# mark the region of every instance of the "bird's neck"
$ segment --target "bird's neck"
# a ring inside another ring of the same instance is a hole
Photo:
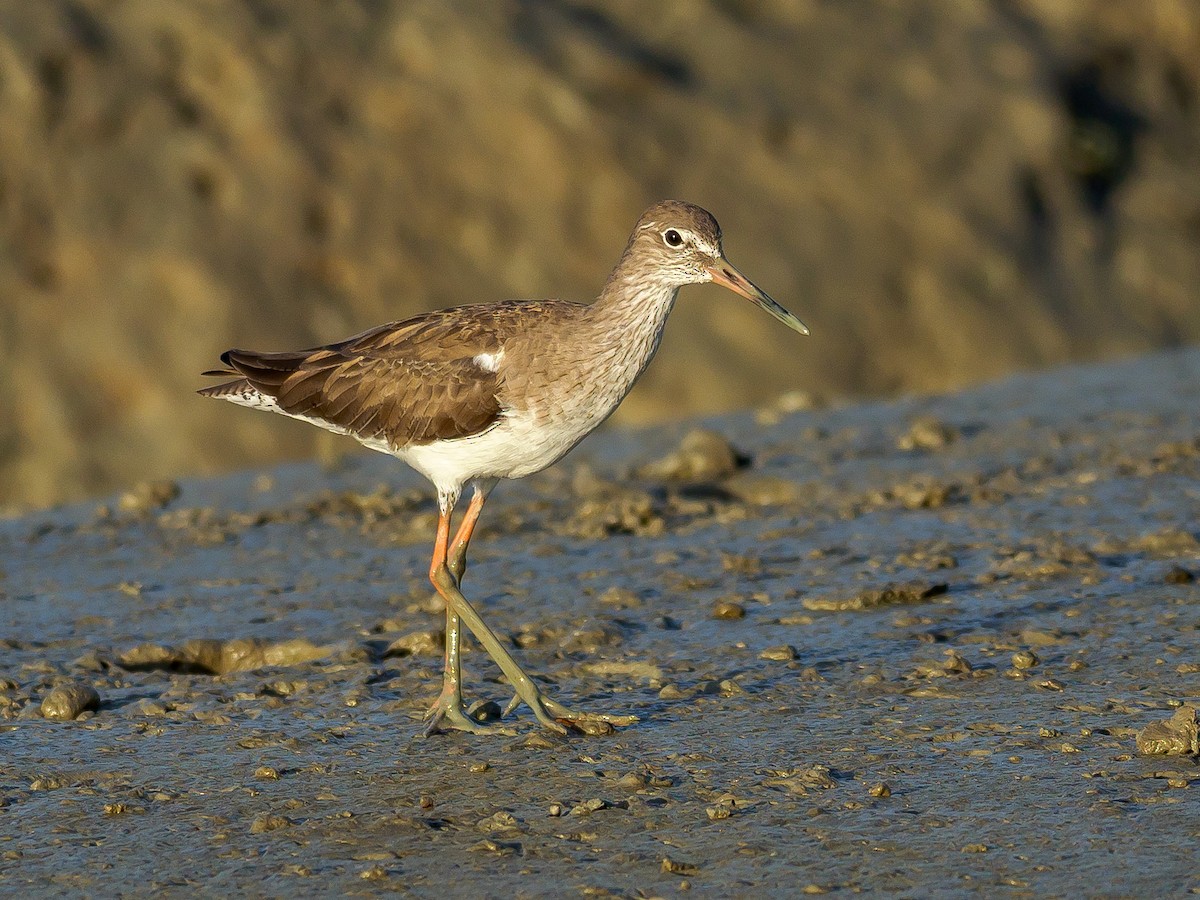
[[[679,287],[656,279],[640,278],[618,266],[598,299],[588,309],[587,317],[593,346],[599,350],[618,394],[613,405],[620,402],[644,371],[658,349],[667,318],[678,296]]]

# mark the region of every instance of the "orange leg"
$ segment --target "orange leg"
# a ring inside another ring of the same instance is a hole
[[[449,570],[455,578],[461,589],[462,578],[465,573],[467,549],[489,491],[477,489],[473,495],[463,520],[456,534],[447,551],[447,562]]]
[[[452,505],[446,504],[440,512],[429,579],[445,601],[447,609],[446,670],[442,694],[427,715],[426,735],[446,727],[478,733],[491,730],[467,716],[462,704],[459,640],[460,624],[464,622],[503,672],[516,693],[508,711],[523,701],[544,726],[559,733],[565,733],[564,723],[584,732],[601,733],[612,731],[612,725],[625,725],[636,721],[636,717],[577,713],[544,696],[461,592],[459,583],[465,568],[467,547],[491,485],[477,485],[469,508],[452,545],[450,539]]]
[[[426,735],[430,734],[442,727],[481,732],[489,730],[469,717],[463,707],[460,654],[461,644],[461,620],[451,604],[446,603],[446,618],[443,689],[439,699],[426,715]],[[439,524],[431,569],[431,580],[440,562],[444,562],[459,589],[465,572],[467,549],[487,496],[488,490],[476,489],[453,541],[449,541],[450,519],[448,512],[439,516]]]

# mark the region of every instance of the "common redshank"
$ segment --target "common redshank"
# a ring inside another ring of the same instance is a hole
[[[445,728],[480,733],[491,729],[467,713],[460,682],[460,619],[465,622],[516,692],[504,715],[524,702],[545,727],[564,734],[568,727],[594,733],[633,723],[637,717],[577,712],[544,695],[460,591],[470,540],[486,499],[498,481],[535,474],[558,461],[611,414],[630,391],[658,349],[667,317],[682,285],[714,282],[753,302],[798,333],[809,334],[806,326],[741,274],[724,257],[719,224],[706,209],[671,199],[651,206],[640,217],[619,260],[597,300],[589,305],[559,300],[513,301],[442,309],[378,327],[325,347],[289,352],[226,351],[220,359],[229,368],[203,373],[235,379],[200,391],[202,395],[307,421],[404,461],[432,482],[437,492],[439,515],[429,578],[447,605],[443,691],[426,715],[426,735]],[[461,522],[452,538],[451,516],[466,486],[473,492]]]

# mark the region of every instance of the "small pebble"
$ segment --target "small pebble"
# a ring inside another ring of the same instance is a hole
[[[759,655],[760,659],[776,661],[791,661],[796,659],[798,655],[797,651],[792,645],[780,645],[764,649]]]
[[[720,600],[715,603],[711,611],[712,618],[719,620],[738,620],[743,619],[746,615],[746,610],[744,606],[738,602],[726,600]]]
[[[1188,584],[1195,582],[1195,577],[1192,572],[1180,566],[1173,566],[1165,576],[1164,581],[1169,584]]]
[[[273,767],[267,766],[259,766],[254,773],[254,777],[263,780],[277,780],[281,777],[279,771]]]
[[[1019,670],[1029,669],[1037,665],[1040,661],[1037,655],[1029,650],[1021,650],[1014,653],[1011,659],[1013,667]]]
[[[890,786],[885,782],[880,782],[873,785],[869,788],[869,795],[880,798],[886,798],[891,796],[892,792]]]
[[[914,450],[934,451],[943,449],[954,441],[958,435],[957,431],[950,426],[932,416],[922,416],[913,420],[907,433],[900,437],[897,442],[898,449],[909,451]]]
[[[98,709],[100,700],[97,691],[89,685],[78,683],[66,683],[54,687],[41,703],[41,713],[44,718],[57,721],[72,721],[85,711]]]
[[[471,704],[467,711],[468,717],[479,723],[483,723],[497,721],[502,717],[503,710],[497,702],[493,700],[477,700]]]
[[[672,874],[685,875],[695,875],[698,871],[698,866],[685,862],[674,860],[668,857],[664,857],[661,864],[661,871]]]
[[[250,834],[258,834],[265,833],[290,826],[295,823],[292,820],[284,816],[276,815],[260,815],[253,820],[250,830]]]

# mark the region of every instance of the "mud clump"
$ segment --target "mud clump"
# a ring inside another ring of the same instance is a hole
[[[901,436],[897,442],[897,449],[904,451],[938,451],[946,448],[960,436],[958,430],[931,416],[923,416],[914,420],[906,433]]]
[[[722,435],[707,429],[694,429],[686,434],[677,449],[666,456],[639,469],[637,473],[639,477],[656,480],[694,482],[720,480],[729,476],[748,463],[749,458],[738,452]]]
[[[262,834],[281,829],[290,827],[296,823],[286,816],[269,814],[256,817],[251,824],[250,831],[251,834]]]
[[[1164,577],[1165,584],[1189,584],[1195,582],[1195,576],[1191,571],[1180,566],[1173,566]]]
[[[437,656],[442,652],[445,646],[445,631],[440,629],[416,631],[406,634],[391,642],[383,653],[384,658],[415,656]]]
[[[1192,756],[1200,755],[1200,730],[1195,707],[1183,706],[1177,710],[1170,719],[1149,724],[1137,734],[1136,741],[1138,752],[1147,755]]]
[[[130,670],[164,669],[174,671],[187,671],[213,675],[221,675],[270,667],[281,667],[298,665],[328,656],[335,648],[328,646],[318,646],[303,638],[276,643],[270,643],[254,639],[235,639],[227,641],[208,639],[192,639],[177,648],[155,644],[143,644],[121,654],[117,661],[124,668]]]
[[[746,609],[741,603],[730,600],[718,600],[713,606],[711,613],[711,617],[718,620],[739,620],[745,618],[746,614]]]
[[[888,585],[881,589],[869,590],[852,597],[839,599],[829,598],[804,598],[801,602],[806,609],[817,611],[830,611],[835,612],[868,610],[887,606],[920,603],[937,596],[947,593],[949,588],[946,582],[927,582],[917,581],[898,585]]]
[[[660,506],[650,494],[642,491],[623,489],[615,489],[606,495],[583,501],[579,506],[575,514],[564,526],[564,531],[571,536],[589,540],[599,540],[612,534],[627,534],[646,537],[659,537],[666,531],[666,523]]]
[[[100,702],[99,693],[89,685],[75,682],[55,686],[43,700],[40,709],[42,716],[47,719],[57,721],[72,721],[85,711],[97,710]]]
[[[154,480],[139,483],[119,497],[118,504],[120,511],[137,515],[146,515],[165,507],[180,496],[181,488],[177,482],[169,480]]]
[[[1029,650],[1021,650],[1012,654],[1011,660],[1013,668],[1019,670],[1025,670],[1030,669],[1036,666],[1040,663],[1040,659],[1036,654]]]

